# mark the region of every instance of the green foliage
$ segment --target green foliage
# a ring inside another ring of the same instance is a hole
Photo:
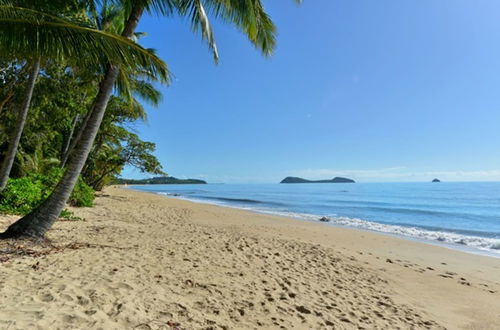
[[[92,207],[93,203],[95,197],[94,190],[84,182],[80,176],[68,201],[69,204],[76,207]]]
[[[134,167],[143,173],[148,173],[156,175],[164,175],[160,162],[153,154],[156,147],[154,143],[142,141],[137,134],[130,132],[125,126],[130,122],[136,120],[141,119],[142,113],[139,109],[129,106],[126,97],[113,96],[108,104],[108,108],[95,141],[93,149],[82,172],[82,176],[86,183],[95,190],[100,190],[106,185],[112,183],[126,165]]]
[[[243,1],[237,0],[175,0],[119,1],[42,0],[10,1],[0,0],[0,156],[9,146],[9,133],[15,129],[15,120],[28,76],[24,64],[33,57],[42,59],[40,72],[35,89],[28,118],[22,136],[8,186],[0,195],[0,212],[26,214],[49,195],[62,175],[62,170],[84,131],[103,77],[110,64],[120,64],[120,70],[113,93],[86,164],[68,203],[77,206],[91,206],[94,198],[93,189],[99,190],[117,177],[125,166],[132,166],[144,173],[165,175],[158,159],[154,156],[155,144],[140,139],[128,125],[147,118],[142,102],[157,106],[161,99],[161,94],[156,88],[157,83],[167,84],[171,79],[166,64],[158,58],[153,50],[141,47],[138,42],[141,32],[136,32],[131,39],[121,36],[132,8],[167,16],[174,14],[189,18],[193,30],[199,32],[208,45],[217,62],[218,52],[209,16],[231,24],[244,33],[254,46],[269,56],[275,47],[275,26],[265,11],[260,0]],[[63,212],[68,218],[73,216]]]
[[[0,194],[0,212],[14,214],[26,214],[36,207],[47,198],[59,180],[62,174],[62,170],[58,169],[54,169],[45,174],[34,174],[16,179],[9,179],[7,186]],[[69,205],[81,207],[88,207],[92,206],[94,198],[94,191],[80,179],[74,189],[69,201]],[[75,217],[67,210],[62,216],[66,218]]]
[[[66,209],[65,209],[61,212],[60,217],[66,220],[76,221],[80,221],[84,220],[83,218],[76,216],[73,212]]]
[[[23,177],[25,178],[13,179],[9,179],[7,186],[0,194],[0,212],[4,213],[19,214],[25,214],[29,212],[41,202],[44,194],[44,186],[42,182],[31,177]]]
[[[79,66],[102,64],[109,62],[122,64],[128,67],[140,68],[154,73],[164,81],[168,80],[169,73],[166,64],[151,51],[142,47],[135,42],[123,36],[95,29],[88,20],[77,15],[62,15],[53,7],[43,8],[38,5],[23,7],[14,6],[0,0],[0,54],[12,59],[20,59],[34,57],[38,57],[60,61],[72,62]]]
[[[160,185],[169,184],[206,184],[207,182],[203,180],[195,179],[180,179],[173,177],[166,176],[162,177],[156,177],[148,179],[140,179],[138,180],[134,179],[130,179],[118,178],[113,182],[116,184],[134,184],[138,185],[143,184],[162,184]]]
[[[81,70],[77,72],[66,66],[47,63],[38,81],[27,121],[10,177],[16,178],[23,177],[31,173],[45,173],[52,168],[59,167],[66,147],[77,135],[91,106],[98,86],[96,76],[83,74]],[[145,111],[136,99],[130,105],[128,97],[112,96],[97,138],[82,175],[85,182],[95,190],[100,190],[117,176],[126,165],[136,167],[142,172],[158,175],[163,174],[159,161],[153,154],[155,147],[154,143],[142,141],[136,134],[130,132],[129,124],[135,121],[145,119]],[[4,111],[0,111],[0,155],[8,148],[8,132],[12,130],[16,114],[16,102],[11,101],[5,104]],[[152,103],[156,102],[159,91],[151,91]],[[15,74],[5,74],[6,86]],[[0,100],[4,91],[0,74]],[[141,93],[140,100],[144,99],[148,93]],[[9,68],[9,62],[5,62],[5,67]]]
[[[94,190],[85,183],[81,177],[79,177],[77,182],[69,199],[68,202],[71,206],[80,207],[91,207],[93,203],[95,197]],[[42,181],[43,184],[46,189],[46,196],[41,196],[45,199],[48,196],[55,186],[60,180],[63,174],[63,170],[58,168],[53,168],[44,175],[34,175],[33,177],[37,178]]]

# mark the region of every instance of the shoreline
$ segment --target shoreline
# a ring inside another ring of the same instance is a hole
[[[221,207],[246,211],[261,215],[268,215],[282,218],[321,224],[321,225],[362,231],[376,234],[385,235],[391,237],[445,248],[470,254],[500,259],[500,250],[489,248],[481,248],[464,244],[448,242],[444,242],[437,240],[396,233],[385,231],[334,223],[320,223],[319,220],[307,219],[305,216],[320,218],[322,215],[305,214],[294,216],[292,212],[288,215],[283,212],[266,211],[248,207],[242,207],[212,202],[194,198],[188,198],[181,195],[173,195],[160,193],[153,191],[134,189],[133,185],[117,185],[119,188],[158,195],[167,198]],[[421,228],[408,226],[404,228],[421,230]],[[401,227],[397,225],[391,225],[381,224],[384,226]],[[444,234],[456,234],[452,232],[441,232]],[[379,224],[373,221],[362,220],[362,221]],[[483,237],[478,237],[482,239]]]
[[[21,255],[0,264],[0,328],[19,329],[33,328],[68,329],[159,329],[172,328],[167,324],[178,324],[179,329],[272,329],[282,327],[288,329],[358,329],[408,328],[421,329],[499,329],[500,323],[500,260],[360,230],[332,226],[170,198],[155,194],[111,186],[98,196],[94,208],[70,209],[86,221],[58,221],[48,235],[57,250],[39,256]],[[16,218],[0,216],[0,227],[5,227]]]

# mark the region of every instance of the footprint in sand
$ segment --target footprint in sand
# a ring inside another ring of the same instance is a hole
[[[48,293],[47,294],[43,294],[43,295],[39,297],[41,301],[46,302],[50,302],[54,300],[54,298],[52,294]]]
[[[79,305],[86,305],[90,303],[90,300],[88,298],[81,296],[77,296],[77,300]]]
[[[133,287],[127,284],[122,282],[123,283],[120,283],[116,286],[121,289],[132,290],[133,288]]]

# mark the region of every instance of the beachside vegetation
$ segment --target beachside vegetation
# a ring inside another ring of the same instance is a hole
[[[30,212],[42,202],[46,198],[62,176],[62,170],[58,168],[54,168],[44,174],[38,173],[31,174],[18,178],[10,178],[4,190],[0,194],[0,212],[4,213],[24,215]],[[80,178],[77,183],[68,201],[68,205],[80,207],[91,207],[95,197],[94,190],[90,187]]]
[[[18,203],[26,215],[9,227],[0,237],[13,238],[24,236],[43,237],[60,215],[68,201],[84,206],[92,203],[88,198],[89,187],[100,189],[118,175],[125,165],[135,166],[144,172],[164,175],[161,165],[153,155],[154,144],[142,140],[127,127],[129,123],[146,117],[141,101],[157,105],[162,98],[155,85],[169,83],[170,77],[167,66],[152,50],[141,47],[139,43],[142,34],[136,30],[142,16],[146,14],[187,17],[194,32],[199,33],[208,46],[216,63],[219,57],[210,18],[218,19],[239,29],[264,56],[272,55],[275,44],[275,26],[265,11],[260,0],[241,1],[237,0],[117,0],[103,1],[81,0],[58,1],[40,0],[12,1],[0,0],[0,152],[2,156],[0,168],[0,190],[4,189],[4,204]],[[56,183],[42,187],[35,175],[44,175],[55,168],[63,169]],[[22,201],[14,201],[12,188],[23,186]],[[86,188],[74,189],[82,181]]]
[[[134,185],[151,184],[162,184],[160,185],[167,184],[206,184],[207,182],[203,180],[197,179],[180,179],[173,177],[164,176],[162,177],[155,177],[147,179],[141,179],[139,180],[135,179],[131,179],[117,178],[115,181],[116,184],[130,184]]]

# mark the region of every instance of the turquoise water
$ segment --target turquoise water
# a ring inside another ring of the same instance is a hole
[[[316,184],[218,184],[196,185],[155,185],[133,186],[133,189],[157,193],[173,197],[197,201],[314,221],[325,216],[330,218],[329,225],[339,225],[377,231],[445,244],[459,248],[467,247],[500,255],[500,182],[487,182],[443,183],[396,183]]]

